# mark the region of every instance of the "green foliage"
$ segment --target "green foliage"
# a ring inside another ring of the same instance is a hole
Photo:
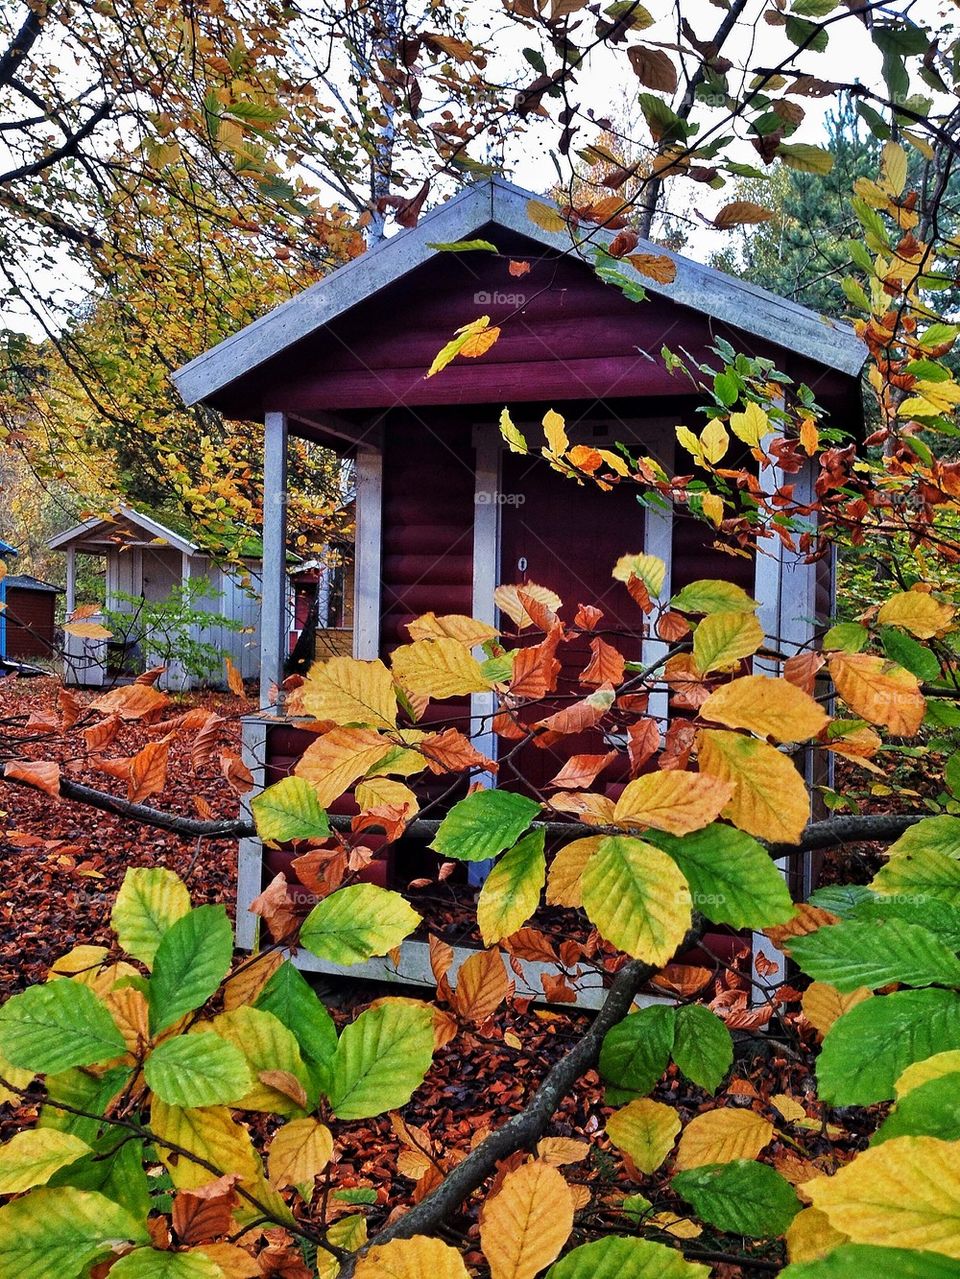
[[[692,1004],[676,1010],[675,1033],[671,1054],[677,1066],[689,1080],[712,1094],[717,1090],[733,1063],[733,1044],[730,1032],[717,1015],[703,1006]]]
[[[232,928],[223,906],[201,906],[193,909],[170,926],[158,944],[148,991],[151,1030],[155,1033],[168,1027],[181,1016],[198,1008],[214,993],[229,970],[233,949]]]
[[[139,1223],[122,1207],[96,1192],[66,1187],[57,1189],[42,1188],[0,1207],[0,1278],[5,1279],[76,1279],[95,1258],[105,1256],[116,1243],[150,1241],[145,1224]]]
[[[11,1064],[38,1073],[54,1073],[116,1057],[125,1052],[125,1042],[113,1019],[91,990],[65,978],[29,988],[11,999],[0,1010],[0,1051]]]
[[[103,619],[115,642],[122,642],[127,650],[138,652],[152,663],[169,666],[175,662],[190,676],[202,681],[223,669],[222,641],[216,636],[202,638],[212,630],[242,633],[243,624],[216,611],[215,606],[220,596],[206,578],[193,578],[172,588],[166,599],[151,602],[144,597],[115,592],[118,607],[103,610]]]
[[[896,918],[886,918],[861,923],[849,920],[794,939],[790,945],[792,955],[805,971],[817,980],[831,983],[842,991],[851,991],[863,985],[873,989],[893,983],[916,987],[936,985],[960,986],[960,963],[955,954],[928,929]]]
[[[663,1074],[668,1064],[674,1041],[676,1015],[673,1008],[662,1006],[652,1006],[633,1013],[608,1031],[604,1039],[599,1060],[599,1070],[605,1082],[621,1092],[646,1095]]]
[[[251,809],[260,839],[279,843],[323,837],[329,833],[330,828],[326,812],[320,806],[315,789],[304,778],[289,776],[268,787],[252,798]]]
[[[695,909],[716,923],[725,923],[737,928],[761,928],[785,922],[794,914],[795,908],[783,878],[760,843],[747,833],[716,823],[681,838],[652,830],[645,837],[668,853],[678,865],[687,880]]]
[[[215,1034],[204,1032],[167,1040],[152,1050],[145,1064],[144,1074],[148,1087],[162,1100],[172,1105],[192,1107],[237,1103],[251,1087],[252,1077],[242,1053],[232,1044]]]
[[[522,795],[499,789],[483,789],[475,792],[453,806],[443,820],[431,845],[441,855],[467,861],[480,861],[492,858],[515,843],[539,811],[540,805]]]
[[[928,1081],[912,1089],[901,1098],[873,1136],[871,1144],[876,1145],[894,1138],[904,1136],[927,1135],[960,1142],[960,1072],[953,1072]]]
[[[433,1019],[430,1009],[418,1004],[392,1003],[367,1010],[343,1030],[332,1065],[328,1096],[334,1113],[341,1119],[362,1119],[405,1104],[422,1081],[433,1059]]]
[[[678,1252],[661,1244],[641,1239],[610,1237],[576,1248],[551,1267],[547,1274],[547,1279],[624,1279],[628,1276],[632,1279],[705,1279],[709,1273],[708,1267],[685,1260]]]
[[[705,1166],[678,1173],[670,1183],[680,1196],[692,1205],[698,1215],[718,1229],[755,1238],[775,1236],[783,1233],[801,1207],[793,1188],[778,1172],[765,1165],[746,1160],[735,1160],[729,1163]]]
[[[895,1274],[897,1279],[956,1279],[956,1262],[947,1257],[930,1252],[911,1251],[897,1248],[886,1248],[867,1245],[842,1245],[820,1260],[792,1264],[782,1271],[783,1279],[861,1279],[865,1275]]]
[[[383,889],[372,884],[357,884],[345,887],[325,898],[313,908],[301,928],[300,939],[303,945],[314,954],[332,963],[346,965],[361,963],[376,955],[383,955],[397,946],[415,930],[421,918],[400,894]]]

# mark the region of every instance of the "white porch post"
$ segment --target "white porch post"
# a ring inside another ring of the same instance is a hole
[[[358,448],[356,460],[356,514],[353,654],[357,659],[372,660],[379,656],[380,641],[381,587],[383,457],[382,446],[365,443]]]
[[[66,587],[65,604],[68,618],[76,606],[76,552],[75,547],[71,546],[66,549]]]
[[[761,603],[758,614],[768,646],[785,657],[795,654],[814,637],[816,626],[816,564],[806,564],[801,553],[788,550],[774,532],[759,538],[755,567],[754,597]],[[754,966],[752,991],[755,1002],[764,1002],[768,986],[780,983],[786,979],[786,961],[784,955],[761,933],[753,933],[752,957]],[[815,477],[812,464],[808,464],[796,477],[794,484],[794,500],[799,504],[807,504],[813,497]],[[760,478],[766,492],[771,493],[784,482],[780,468],[771,468]],[[776,675],[779,669],[778,663],[754,657],[753,668],[756,673]],[[755,964],[759,955],[778,966],[767,979],[758,979]],[[812,759],[809,749],[804,756],[804,776],[810,782]],[[789,858],[776,863],[786,878],[789,871]],[[805,857],[805,881],[809,878],[810,854]],[[768,451],[769,438],[763,442],[764,451]]]
[[[666,565],[665,576],[659,599],[668,601],[672,594],[673,534],[674,511],[672,502],[667,501],[663,507],[652,504],[644,507],[643,552],[659,557]],[[651,690],[647,712],[658,724],[662,732],[667,731],[669,711],[669,689],[665,686]],[[665,657],[669,645],[658,637],[648,623],[648,630],[642,642],[641,659],[646,667]],[[675,444],[672,428],[665,427],[656,443],[655,456],[669,474],[673,472]]]
[[[500,566],[500,490],[502,446],[499,432],[495,424],[474,425],[475,470],[472,616],[492,626],[496,625],[496,608],[493,597],[498,582]],[[471,738],[475,747],[490,759],[497,759],[498,742],[492,722],[497,702],[496,693],[490,691],[471,694]],[[468,882],[475,886],[482,885],[493,865],[492,861],[468,863]],[[486,771],[475,779],[486,788],[496,786],[496,776]],[[473,656],[483,661],[484,655],[478,645]]]
[[[286,652],[286,591],[287,467],[288,424],[286,413],[272,411],[265,415],[264,443],[262,540],[263,552],[261,606],[260,703],[262,710],[282,704],[281,686]]]

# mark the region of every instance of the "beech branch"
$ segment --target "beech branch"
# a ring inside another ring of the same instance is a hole
[[[542,1136],[561,1102],[579,1078],[597,1062],[605,1033],[626,1016],[638,991],[656,969],[638,960],[630,960],[617,974],[593,1023],[572,1049],[552,1067],[525,1108],[492,1133],[449,1173],[438,1187],[409,1211],[386,1226],[369,1240],[369,1247],[433,1231],[495,1171],[499,1162],[520,1150],[533,1147]],[[346,1259],[342,1264],[340,1279],[351,1279],[361,1252]],[[679,949],[687,948],[699,939],[699,929],[689,933]]]
[[[204,820],[167,812],[121,798],[66,778],[60,778],[60,797],[186,838],[236,839],[255,836],[255,825],[247,818]],[[903,814],[843,815],[808,824],[798,844],[765,844],[772,857],[779,859],[853,843],[894,841],[911,827],[932,814],[920,812]],[[531,823],[534,830],[542,829],[550,836],[578,836],[611,833],[623,834],[623,830],[578,822],[547,821]],[[440,824],[440,819],[419,818],[409,823],[403,834],[411,838],[433,838]],[[329,823],[334,830],[349,832],[352,820],[348,815],[329,814]],[[20,778],[4,777],[8,784],[30,785]]]

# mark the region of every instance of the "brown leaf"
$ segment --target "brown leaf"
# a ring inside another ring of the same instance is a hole
[[[514,696],[537,701],[556,688],[561,666],[555,655],[560,640],[561,626],[554,622],[547,637],[539,644],[518,650],[514,661],[510,690]]]
[[[625,659],[618,650],[599,636],[595,636],[590,643],[592,658],[580,676],[580,682],[589,685],[619,684],[623,678]]]
[[[627,746],[631,775],[636,776],[644,766],[660,748],[660,734],[657,722],[649,718],[644,718],[629,725],[627,730],[628,740]]]
[[[604,754],[585,754],[571,756],[551,781],[546,784],[553,787],[578,790],[590,787],[598,774],[617,757],[617,751],[611,751]]]
[[[588,605],[580,604],[574,619],[574,625],[585,630],[593,630],[603,618],[603,612],[598,608]]]
[[[620,258],[631,252],[637,245],[639,238],[638,233],[630,229],[624,229],[617,234],[607,247],[607,253],[614,257]]]
[[[664,254],[639,253],[629,255],[626,259],[637,272],[661,283],[669,284],[674,281],[676,274],[676,263],[672,258]]]
[[[149,743],[130,760],[127,798],[131,802],[140,802],[149,796],[160,792],[165,788],[169,749],[169,741],[165,741]]]
[[[673,963],[667,965],[651,979],[651,984],[683,999],[687,999],[700,992],[710,981],[713,975],[709,969],[689,964]]]
[[[711,224],[717,229],[726,230],[742,224],[764,222],[773,217],[773,211],[750,201],[736,200],[726,204],[715,216]]]
[[[662,50],[636,44],[627,50],[630,63],[641,84],[658,92],[673,94],[676,90],[678,82],[677,70],[668,54]]]
[[[135,683],[143,685],[154,685],[166,670],[166,666],[162,665],[145,671],[136,678]]]
[[[497,764],[483,755],[462,732],[453,728],[449,728],[444,731],[427,736],[418,744],[418,748],[426,759],[430,772],[439,775],[445,772],[453,772],[478,767],[494,773],[497,769]]]
[[[676,643],[685,638],[691,632],[691,625],[682,614],[672,611],[662,613],[656,624],[657,634],[661,639],[670,644]]]
[[[239,697],[244,696],[245,689],[242,677],[240,672],[234,664],[229,656],[225,656],[225,665],[227,686],[230,692]]]
[[[531,271],[531,262],[523,260],[510,260],[508,267],[508,271],[511,276],[517,278],[523,277]]]
[[[549,939],[540,931],[532,927],[525,927],[504,939],[502,944],[509,954],[520,959],[536,962],[557,963],[559,958]]]
[[[797,653],[784,661],[783,676],[786,681],[799,688],[810,695],[814,693],[817,673],[825,664],[825,660],[819,653],[809,651]]]
[[[575,1003],[577,998],[576,991],[568,982],[564,974],[553,975],[545,973],[541,975],[541,981],[546,998],[550,1003]]]
[[[794,917],[785,923],[773,926],[763,930],[764,934],[780,949],[789,949],[787,944],[790,938],[811,933],[822,927],[838,923],[840,918],[828,910],[806,903],[798,903]]]
[[[69,731],[75,724],[85,709],[85,704],[75,691],[61,687],[58,691],[57,699],[62,721],[63,731]]]
[[[258,1078],[264,1085],[279,1092],[293,1101],[297,1105],[304,1109],[309,1108],[305,1090],[301,1082],[290,1072],[283,1070],[267,1070],[258,1072]]]
[[[250,905],[249,910],[262,918],[275,941],[288,941],[299,926],[301,915],[293,889],[283,874],[278,874]]]
[[[171,698],[150,685],[134,684],[115,688],[93,700],[90,704],[90,708],[106,715],[117,714],[123,720],[137,720],[149,715],[154,715],[171,704]]]
[[[206,714],[205,720],[196,732],[191,751],[191,763],[195,772],[209,763],[216,748],[224,718],[211,712]],[[194,731],[189,729],[184,726],[185,731]]]
[[[111,714],[100,722],[83,730],[83,736],[86,749],[91,752],[103,750],[106,746],[110,745],[116,736],[121,724],[121,718],[115,714]]]
[[[46,761],[21,761],[11,760],[6,763],[4,770],[4,778],[23,782],[44,792],[55,799],[60,797],[60,768],[58,763]]]
[[[239,797],[246,794],[253,788],[254,782],[253,775],[243,762],[239,754],[233,751],[221,751],[220,756],[221,771],[230,786]]]
[[[61,724],[59,716],[53,711],[34,711],[29,716],[24,728],[29,732],[38,734],[57,733],[61,731]]]
[[[239,1201],[235,1187],[240,1178],[237,1174],[226,1174],[206,1185],[193,1190],[180,1191],[175,1198],[172,1211],[173,1228],[182,1244],[196,1244],[216,1240],[230,1231],[233,1210]]]
[[[480,1022],[486,1020],[513,991],[513,984],[507,975],[503,960],[497,949],[476,952],[469,957],[460,968],[457,977],[457,984],[453,994],[453,1005],[462,1020]]]

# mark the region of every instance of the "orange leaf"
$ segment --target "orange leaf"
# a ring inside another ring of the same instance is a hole
[[[434,775],[477,767],[496,773],[498,765],[478,751],[463,733],[453,728],[449,728],[441,732],[427,736],[418,744],[418,748],[426,758],[428,768]]]
[[[515,696],[533,700],[539,699],[555,689],[561,666],[555,655],[560,637],[560,625],[554,624],[547,638],[540,644],[517,650],[514,662],[510,690]]]
[[[234,664],[229,656],[225,656],[225,665],[227,685],[230,692],[239,697],[243,696],[245,691],[242,677],[240,672]]]
[[[209,763],[216,748],[224,718],[212,712],[208,712],[193,741],[191,752],[191,761],[194,772]],[[187,725],[182,725],[186,729]]]
[[[246,794],[253,788],[254,782],[253,775],[236,752],[230,751],[222,751],[220,755],[221,772],[235,793],[239,796]]]
[[[784,679],[810,695],[814,693],[817,674],[825,664],[825,659],[818,653],[808,651],[795,654],[784,662],[783,671]]]
[[[646,718],[627,726],[628,741],[627,745],[631,774],[635,776],[660,748],[660,737],[659,728],[655,720]]]
[[[151,686],[135,684],[115,688],[93,700],[90,704],[90,708],[106,715],[117,714],[122,720],[138,720],[163,710],[171,704],[171,699],[164,693]]]
[[[924,715],[926,704],[916,677],[902,667],[877,656],[865,653],[841,653],[834,653],[829,660],[829,671],[839,694],[855,713],[870,722],[886,726],[893,735],[913,737],[918,731]]]
[[[625,660],[620,651],[596,635],[591,641],[590,645],[592,656],[590,661],[580,676],[580,683],[600,685],[607,684],[618,685],[623,678]]]
[[[4,770],[5,778],[16,781],[20,781],[43,791],[53,798],[58,798],[60,794],[60,766],[54,762],[16,761],[12,760],[6,763]]]
[[[546,784],[553,787],[578,790],[589,787],[600,772],[617,757],[617,751],[611,751],[604,754],[585,754],[571,756],[551,781]]]
[[[513,991],[513,982],[508,978],[502,958],[497,949],[476,952],[469,957],[460,968],[457,977],[457,984],[453,994],[453,1004],[462,1020],[480,1022],[486,1020]]]
[[[529,261],[511,260],[508,266],[508,271],[511,276],[517,278],[523,277],[531,271],[531,264]]]
[[[525,927],[504,939],[502,944],[509,954],[521,959],[536,962],[557,963],[558,957],[548,938],[540,931],[531,927]]]
[[[119,716],[114,714],[109,716],[97,724],[83,730],[83,737],[87,750],[92,752],[102,750],[114,740],[120,727],[121,721]]]
[[[86,707],[77,693],[70,689],[60,688],[58,692],[58,703],[61,713],[63,730],[67,731],[74,726]]]
[[[237,1174],[227,1174],[195,1190],[185,1190],[178,1193],[174,1201],[172,1213],[173,1227],[181,1243],[189,1245],[212,1241],[226,1234],[230,1229],[233,1210],[239,1201],[235,1186],[240,1179]]]
[[[689,622],[682,614],[672,611],[668,611],[660,615],[656,625],[658,636],[667,643],[673,644],[683,639],[692,630]]]
[[[128,800],[132,802],[139,802],[151,795],[161,792],[165,786],[169,751],[169,743],[165,741],[149,743],[129,761]]]
[[[573,1227],[573,1200],[568,1185],[556,1168],[539,1159],[508,1172],[499,1192],[485,1203],[480,1228],[481,1246],[490,1268],[491,1279],[532,1279],[554,1261],[559,1254]]]

